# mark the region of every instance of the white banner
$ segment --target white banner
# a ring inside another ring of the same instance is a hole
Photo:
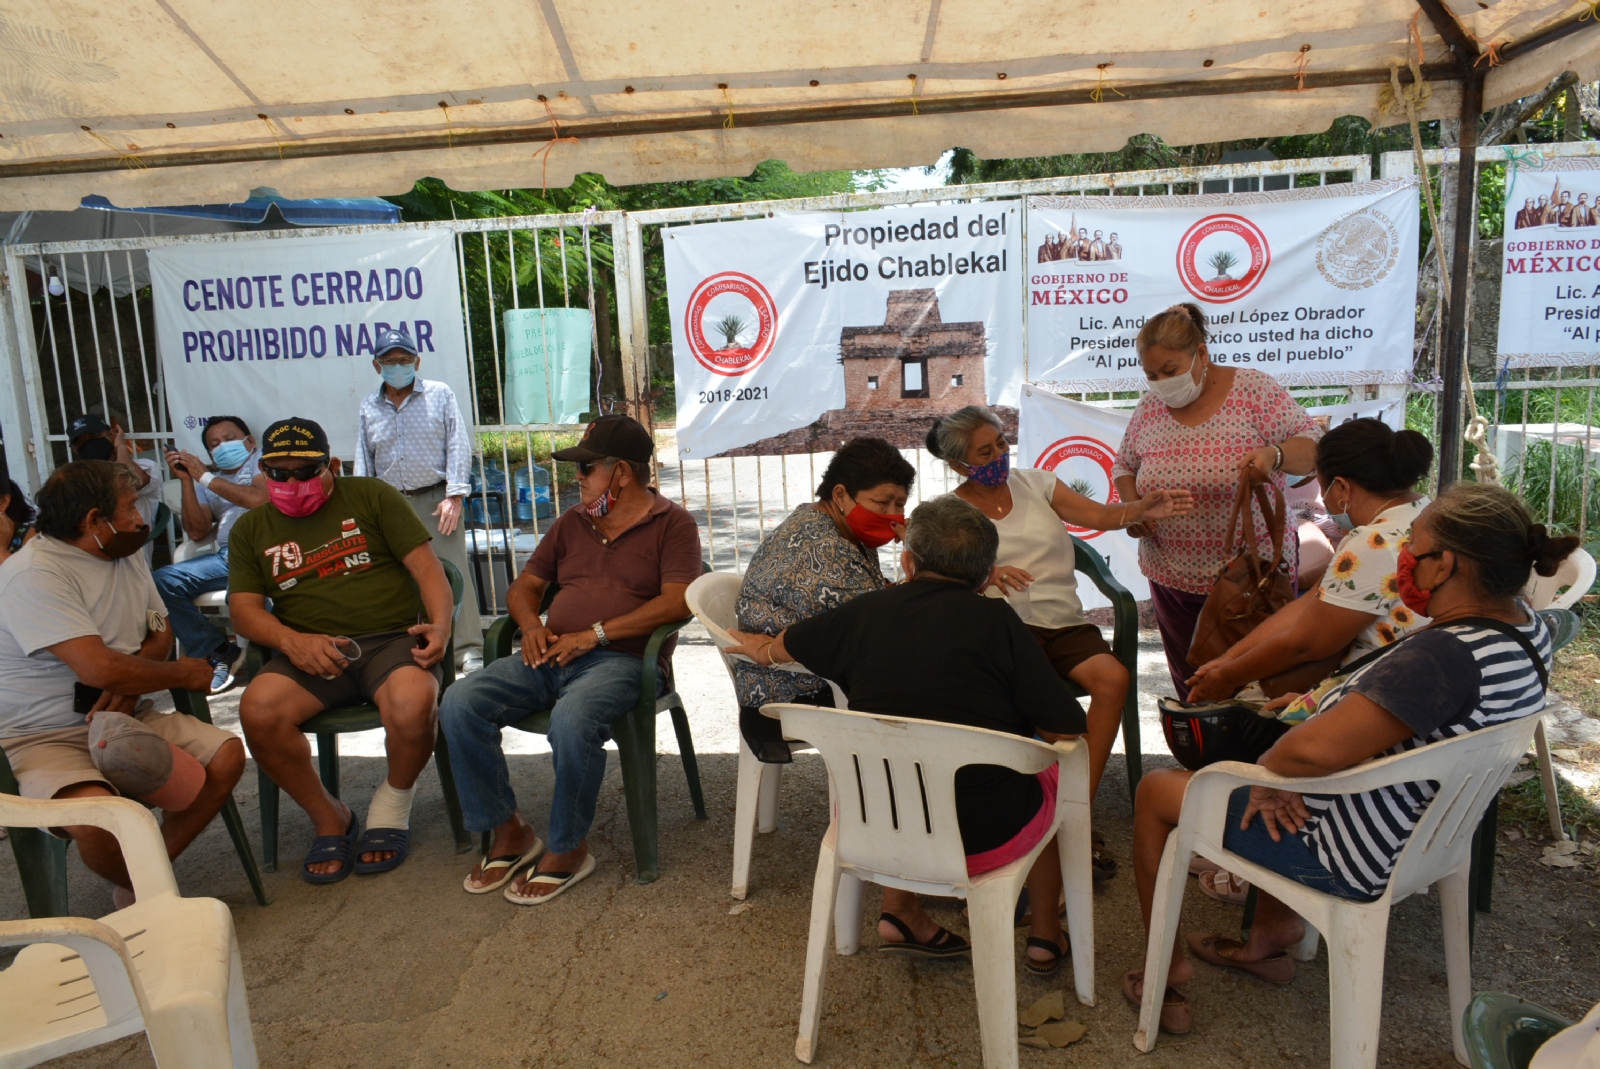
[[[1181,301],[1199,303],[1212,326],[1211,357],[1221,364],[1257,367],[1288,385],[1321,385],[1409,381],[1412,365],[1419,219],[1416,182],[1406,179],[1263,193],[1141,197],[1031,196],[1027,236],[1029,379],[1068,392],[1143,389],[1144,380],[1133,341],[1147,317]]]
[[[1499,360],[1513,368],[1585,365],[1600,362],[1600,160],[1543,160],[1533,151],[1528,160],[1517,160],[1509,168],[1505,209],[1498,345]]]
[[[1065,399],[1032,385],[1022,386],[1017,447],[1013,460],[1016,466],[1052,470],[1063,483],[1092,499],[1106,504],[1121,501],[1112,482],[1111,471],[1132,411],[1108,409]],[[1107,559],[1115,576],[1139,601],[1150,598],[1148,582],[1138,566],[1138,541],[1120,531],[1093,532],[1068,525],[1068,529]],[[1086,609],[1111,604],[1081,572],[1077,590]]]
[[[933,418],[971,403],[1016,406],[1022,371],[1019,205],[1013,202],[836,213],[805,213],[768,219],[675,227],[663,231],[674,352],[679,455],[696,459],[759,443],[759,452],[777,453],[836,448],[838,441],[860,433],[883,435],[902,446],[919,444]]]
[[[421,350],[420,375],[447,383],[455,392],[465,420],[473,421],[471,377],[466,358],[455,244],[449,232],[408,232],[354,236],[304,237],[168,247],[149,252],[150,273],[164,386],[179,446],[202,456],[201,430],[207,418],[225,413],[242,417],[258,435],[274,420],[295,416],[313,419],[328,433],[334,454],[349,459],[355,455],[360,400],[382,384],[372,365],[373,335],[389,326],[404,326]]]

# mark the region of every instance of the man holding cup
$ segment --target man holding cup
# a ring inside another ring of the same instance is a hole
[[[409,816],[416,778],[433,752],[442,659],[450,639],[453,602],[450,586],[425,529],[402,494],[380,479],[340,476],[340,461],[330,456],[327,436],[316,422],[298,417],[274,423],[263,436],[260,463],[270,503],[239,518],[230,537],[229,607],[238,634],[276,652],[244,692],[240,704],[241,725],[258,764],[310,815],[316,835],[303,867],[308,883],[335,883],[351,873],[370,874],[395,869],[408,856]],[[385,728],[388,775],[373,796],[364,835],[354,811],[327,792],[314,770],[302,724],[319,711],[362,703],[377,705]]]

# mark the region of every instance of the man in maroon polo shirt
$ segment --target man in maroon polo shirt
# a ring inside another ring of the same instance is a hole
[[[447,689],[439,711],[467,827],[474,831],[494,830],[494,844],[463,882],[468,893],[486,893],[505,887],[505,898],[523,906],[546,902],[595,870],[584,839],[592,823],[607,762],[603,748],[611,728],[638,703],[642,655],[650,635],[659,625],[688,617],[685,589],[702,571],[699,531],[691,515],[650,486],[651,435],[628,416],[612,415],[593,422],[577,446],[554,453],[556,459],[577,462],[581,500],[551,526],[508,593],[508,609],[523,632],[521,657],[502,658]],[[549,851],[517,809],[501,744],[502,728],[544,708],[552,710],[549,732],[555,778],[549,821]],[[544,621],[538,615],[544,593],[552,581],[560,587]],[[658,665],[658,686],[665,690],[665,674]]]

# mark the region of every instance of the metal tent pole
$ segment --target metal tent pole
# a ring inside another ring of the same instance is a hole
[[[1477,169],[1476,153],[1482,108],[1483,74],[1475,73],[1463,80],[1460,119],[1460,152],[1456,178],[1455,216],[1453,226],[1449,300],[1443,343],[1442,375],[1443,385],[1439,401],[1439,468],[1438,487],[1441,491],[1460,476],[1463,447],[1463,409],[1468,337],[1468,289],[1472,274],[1472,230],[1476,221]]]

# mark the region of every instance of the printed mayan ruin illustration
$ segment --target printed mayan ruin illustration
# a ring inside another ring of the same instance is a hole
[[[900,448],[920,447],[933,418],[970,404],[984,404],[986,394],[984,364],[987,348],[983,321],[948,323],[942,321],[935,289],[891,290],[883,325],[845,327],[841,332],[839,358],[845,374],[846,408],[829,411],[811,425],[725,452],[722,456],[789,454],[832,450],[848,438],[864,435],[881,437]],[[1007,424],[1008,435],[1016,432],[1016,409],[996,406],[995,411]]]

